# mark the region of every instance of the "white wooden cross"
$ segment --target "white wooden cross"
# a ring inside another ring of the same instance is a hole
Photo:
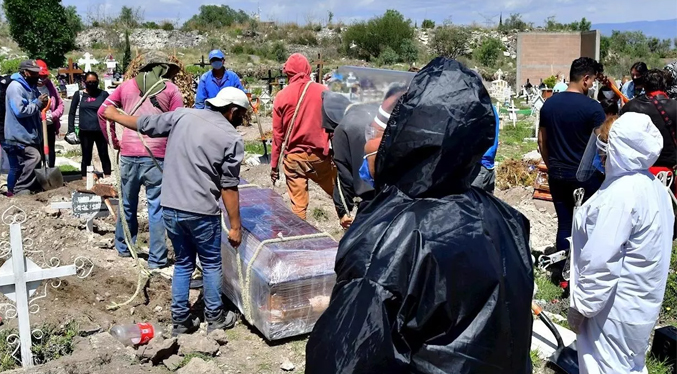
[[[18,320],[22,367],[28,368],[34,365],[31,349],[32,343],[32,335],[29,318],[29,299],[35,292],[43,280],[74,275],[78,272],[76,264],[45,269],[41,268],[30,259],[25,257],[21,229],[21,223],[25,222],[26,218],[24,213],[22,219],[12,217],[10,223],[10,234],[11,256],[0,268],[0,292],[15,303],[16,313]]]
[[[84,59],[79,59],[78,62],[79,65],[84,65],[84,72],[88,72],[92,71],[92,64],[97,64],[100,62],[93,58],[93,56],[88,52],[87,51],[84,55]]]
[[[508,110],[509,114],[509,118],[512,120],[514,128],[515,126],[516,128],[516,123],[517,113],[518,109],[514,106],[514,100],[511,100],[510,106]]]

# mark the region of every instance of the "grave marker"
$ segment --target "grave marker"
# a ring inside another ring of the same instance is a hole
[[[0,291],[15,304],[5,304],[1,305],[8,310],[6,317],[11,313],[10,318],[18,317],[19,332],[18,341],[15,337],[11,342],[19,345],[11,355],[18,360],[14,354],[20,350],[22,367],[29,368],[35,365],[31,350],[33,334],[39,335],[40,330],[31,330],[30,325],[29,314],[38,312],[39,308],[31,310],[31,305],[33,301],[44,296],[31,299],[41,282],[45,280],[63,277],[77,274],[80,279],[87,277],[91,272],[93,265],[91,261],[83,257],[76,258],[73,265],[63,266],[58,266],[58,259],[50,259],[50,263],[44,262],[46,268],[42,268],[25,255],[21,230],[21,224],[26,222],[26,213],[17,207],[12,206],[3,213],[2,220],[10,229],[10,250],[3,249],[2,257],[12,254],[0,268]],[[44,256],[44,251],[26,251],[34,253],[40,252]],[[15,210],[16,214],[9,214]]]
[[[210,66],[210,64],[209,62],[205,62],[204,57],[204,55],[201,56],[201,61],[192,65],[197,66],[201,66],[199,67],[204,68],[206,66]]]
[[[68,68],[62,68],[58,69],[58,73],[60,74],[67,75],[69,78],[69,83],[71,84],[75,83],[75,74],[79,75],[84,73],[82,70],[74,66],[72,58],[68,58]]]
[[[87,51],[84,55],[84,59],[79,59],[78,62],[79,65],[84,65],[85,67],[84,71],[87,72],[93,71],[91,65],[94,64],[98,64],[99,62],[98,60],[94,59],[92,55],[88,52]]]
[[[318,83],[322,83],[322,74],[324,63],[324,62],[321,57],[321,53],[318,53],[318,57],[314,64],[316,64],[317,68],[316,82]]]

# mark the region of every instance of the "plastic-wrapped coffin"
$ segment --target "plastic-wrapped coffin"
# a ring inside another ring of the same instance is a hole
[[[289,210],[280,195],[269,189],[249,187],[240,189],[240,208],[243,233],[242,244],[237,251],[228,244],[228,219],[223,207],[223,224],[222,247],[224,280],[223,293],[235,303],[248,321],[252,324],[270,341],[308,333],[312,330],[317,320],[327,307],[335,279],[334,267],[338,244],[329,234],[322,233],[308,223],[300,219]]]

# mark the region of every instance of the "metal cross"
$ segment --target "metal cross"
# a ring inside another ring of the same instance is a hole
[[[204,55],[201,56],[201,61],[197,63],[194,64],[194,66],[201,66],[199,67],[204,68],[206,66],[210,66],[210,64],[209,62],[205,62],[204,57]]]
[[[29,316],[29,299],[43,280],[68,276],[77,274],[76,264],[45,269],[41,268],[31,260],[25,257],[22,242],[21,223],[25,221],[25,212],[20,220],[15,215],[9,223],[10,231],[11,257],[0,268],[0,292],[15,303],[18,320],[22,367],[27,368],[34,366],[31,348],[32,343]]]
[[[68,68],[62,68],[58,69],[58,73],[61,74],[68,75],[69,77],[69,84],[71,84],[75,83],[75,75],[77,74],[79,75],[84,73],[81,69],[77,68],[75,68],[73,62],[72,58],[68,58]]]

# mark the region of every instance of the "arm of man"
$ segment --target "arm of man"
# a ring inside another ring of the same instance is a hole
[[[284,140],[285,132],[283,121],[283,110],[282,106],[278,100],[276,99],[274,103],[273,114],[273,134],[271,156],[271,167],[275,172],[279,167],[278,163],[281,151],[282,144]]]
[[[117,112],[117,108],[122,108],[122,87],[120,87],[107,97],[99,108],[97,112],[98,117],[101,130],[107,142],[111,142],[115,149],[119,149],[119,143],[115,129],[114,121],[111,120],[110,125],[109,123],[110,129],[111,139],[108,139],[108,129],[106,125],[106,117],[104,114],[108,107],[112,107]]]
[[[237,88],[243,91],[245,91],[245,89],[243,85],[242,86],[241,81],[239,77],[236,73],[229,71],[228,72],[228,73],[233,81],[233,87]]]
[[[244,156],[244,144],[241,137],[238,135],[234,142],[227,145],[221,167],[221,196],[228,215],[230,226],[229,237],[229,241],[232,247],[236,248],[240,245],[242,237],[241,230],[241,224],[239,206],[239,194],[238,187],[240,180],[239,176],[241,164]]]
[[[20,84],[11,84],[7,89],[7,102],[17,118],[25,118],[30,117],[41,111],[41,105],[39,99],[37,99],[30,101],[23,96],[23,89]]]
[[[115,107],[110,106],[105,110],[104,115],[109,121],[117,123],[131,130],[137,131],[152,138],[165,137],[169,136],[171,130],[178,119],[175,112],[169,112],[156,115],[140,116],[131,116],[119,113]]]
[[[181,93],[178,87],[174,86],[175,89],[172,91],[169,103],[169,111],[173,111],[179,108],[183,107],[183,98]]]
[[[205,79],[206,73],[201,76],[201,77],[198,83],[194,106],[195,109],[204,109],[205,107],[205,102],[207,94],[206,88],[206,84]]]
[[[547,167],[549,168],[549,163],[547,145],[547,131],[545,127],[541,126],[540,128],[539,126],[538,138],[538,142],[539,150],[541,154],[543,160]]]

